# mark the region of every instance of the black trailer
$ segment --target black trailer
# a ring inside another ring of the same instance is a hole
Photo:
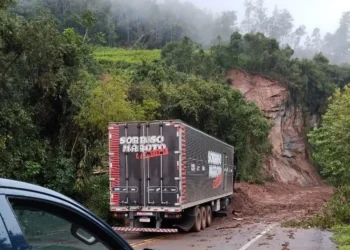
[[[234,159],[234,147],[229,145],[190,126],[179,120],[167,121],[132,122],[124,123],[109,123],[110,210],[118,217],[125,218],[129,223],[128,227],[114,228],[119,231],[150,232],[176,232],[180,229],[187,231],[191,229],[198,231],[211,225],[212,214],[216,212],[225,211],[232,198],[235,172]]]

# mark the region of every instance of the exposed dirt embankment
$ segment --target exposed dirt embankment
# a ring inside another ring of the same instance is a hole
[[[236,184],[234,196],[234,200],[232,204],[232,214],[227,218],[223,218],[222,221],[225,225],[236,224],[244,224],[262,221],[267,222],[280,222],[284,220],[290,220],[294,219],[301,220],[315,215],[316,214],[321,212],[324,205],[332,196],[333,192],[333,188],[325,185],[310,187],[303,187],[299,185],[280,183],[268,183],[268,182],[263,185],[257,185],[246,183],[240,183]],[[243,218],[243,221],[238,221],[233,218]]]
[[[266,157],[264,164],[264,168],[267,174],[272,176],[278,182],[299,184],[303,186],[316,185],[321,183],[320,177],[314,168],[307,153],[307,144],[304,129],[305,122],[303,116],[302,111],[295,106],[288,104],[289,94],[287,89],[278,82],[257,75],[253,76],[238,70],[232,70],[227,73],[226,79],[232,79],[232,87],[241,91],[247,100],[255,103],[265,114],[269,118],[273,121],[273,126],[270,132],[269,138],[272,145],[272,154]],[[314,121],[308,121],[314,123]]]

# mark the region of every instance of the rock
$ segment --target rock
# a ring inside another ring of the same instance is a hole
[[[313,166],[308,154],[307,153],[307,142],[304,128],[304,124],[312,127],[316,126],[319,120],[316,116],[311,116],[308,120],[304,121],[302,110],[298,107],[290,102],[288,89],[278,82],[258,75],[251,75],[239,70],[234,69],[226,73],[226,80],[231,79],[233,88],[240,90],[247,100],[253,102],[264,112],[265,116],[274,122],[269,135],[269,139],[272,145],[272,154],[265,157],[264,164],[265,171],[277,181],[285,183],[293,183],[305,186],[321,184],[321,178]]]

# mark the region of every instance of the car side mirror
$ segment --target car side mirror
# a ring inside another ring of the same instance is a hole
[[[72,235],[76,238],[88,245],[92,245],[98,242],[98,240],[94,237],[92,236],[84,230],[79,227],[78,225],[74,224],[72,224],[70,230]]]

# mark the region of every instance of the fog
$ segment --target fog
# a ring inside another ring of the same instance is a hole
[[[202,45],[204,49],[209,49],[214,45],[230,43],[232,33],[237,32],[243,35],[261,33],[270,38],[276,39],[281,47],[290,47],[294,52],[294,57],[305,58],[312,58],[315,54],[322,53],[330,59],[332,63],[350,63],[350,0],[127,0],[19,0],[17,12],[27,16],[37,7],[41,6],[50,10],[57,19],[61,29],[72,27],[83,35],[84,29],[74,16],[87,9],[91,10],[96,17],[97,22],[91,30],[90,35],[104,34],[105,42],[110,46],[129,47],[147,49],[162,48],[170,42],[179,41],[186,36]],[[96,39],[95,44],[101,41]]]
[[[315,28],[320,28],[323,35],[329,32],[333,33],[337,28],[339,24],[339,20],[345,11],[350,11],[350,0],[265,0],[265,4],[269,11],[270,14],[276,5],[277,5],[279,9],[287,9],[291,13],[295,20],[294,23],[295,26],[305,25],[309,33]],[[226,10],[233,10],[237,12],[239,22],[243,20],[245,10],[244,5],[244,0],[186,0],[201,8],[214,13],[219,13]]]

